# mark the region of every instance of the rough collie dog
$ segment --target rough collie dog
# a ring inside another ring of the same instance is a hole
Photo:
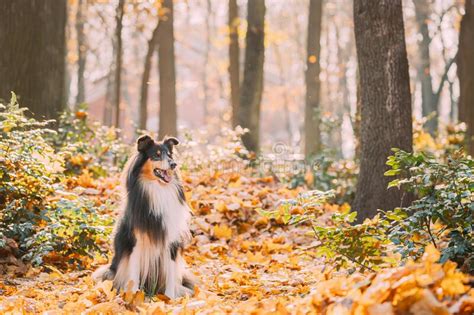
[[[134,292],[142,288],[147,294],[161,293],[171,298],[193,294],[194,284],[192,274],[186,271],[186,265],[180,253],[191,238],[188,225],[191,214],[190,210],[186,203],[183,188],[176,170],[177,165],[173,158],[173,146],[178,145],[179,141],[172,137],[165,138],[162,142],[156,142],[148,136],[141,136],[137,142],[137,153],[129,159],[124,172],[125,187],[127,192],[125,209],[116,226],[114,240],[114,256],[110,266],[105,266],[96,272],[94,276],[103,280],[113,280],[114,287],[120,290],[130,290]]]

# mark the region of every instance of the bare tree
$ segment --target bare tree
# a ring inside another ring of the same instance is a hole
[[[319,77],[320,71],[320,55],[321,47],[320,43],[322,23],[322,0],[310,0],[309,9],[307,41],[307,58],[306,62],[307,66],[305,75],[306,87],[305,125],[305,154],[307,158],[310,158],[319,152],[321,148],[321,137],[319,112],[320,108],[320,81]]]
[[[361,119],[361,143],[360,170],[355,198],[352,208],[358,212],[358,218],[359,222],[374,215],[378,209],[392,209],[402,204],[403,195],[401,191],[394,189],[387,190],[387,186],[390,179],[383,175],[387,169],[386,160],[391,153],[391,148],[398,148],[408,151],[412,150],[411,98],[410,91],[407,54],[405,42],[402,4],[402,0],[395,0],[374,3],[370,0],[354,0],[354,21],[359,73],[360,73]]]
[[[279,84],[283,91],[283,111],[285,124],[285,128],[287,132],[288,138],[288,145],[291,145],[293,139],[293,135],[291,123],[291,118],[289,106],[290,102],[287,85],[283,59],[280,52],[278,45],[275,44],[273,48],[274,48],[275,57],[278,68]]]
[[[121,88],[122,64],[123,51],[122,44],[122,37],[123,21],[125,0],[119,0],[116,11],[116,28],[115,35],[116,39],[115,64],[115,77],[114,81],[115,85],[114,93],[115,109],[115,118],[114,123],[115,127],[120,127],[120,118]]]
[[[166,11],[165,16],[160,22],[161,24],[160,39],[158,45],[159,61],[158,68],[159,66],[160,96],[159,129],[159,137],[161,138],[167,135],[173,136],[177,136],[177,117],[176,94],[175,56],[174,47],[174,38],[173,17],[174,13],[173,8],[173,0],[163,0],[163,7]]]
[[[28,107],[37,118],[58,118],[59,112],[63,110],[66,104],[65,75],[66,38],[65,33],[67,14],[67,0],[17,0],[13,1],[3,0],[0,3],[0,45],[2,49],[0,55],[0,99],[9,100],[13,90],[19,96],[21,105]]]
[[[208,101],[209,103],[208,71],[207,67],[209,62],[209,57],[211,45],[211,23],[212,9],[211,0],[206,0],[207,8],[207,15],[205,20],[206,32],[206,39],[204,55],[202,74],[203,96],[203,123],[206,124],[208,117]]]
[[[243,127],[249,129],[249,132],[245,134],[242,138],[244,144],[248,150],[255,152],[259,152],[259,144],[260,110],[263,88],[264,45],[264,30],[265,0],[250,0],[248,3],[248,15],[247,20],[248,24],[246,36],[245,62],[244,69],[244,76],[241,88],[239,111],[239,124]]]
[[[87,51],[87,47],[86,38],[84,30],[84,23],[85,19],[84,14],[87,7],[87,2],[83,0],[79,0],[77,5],[76,18],[76,22],[77,46],[78,62],[77,63],[78,67],[77,74],[77,89],[76,104],[82,104],[85,100],[85,78],[84,78],[86,66]]]
[[[474,0],[467,0],[465,3],[465,14],[462,19],[459,41],[459,50],[457,59],[458,65],[458,74],[460,85],[459,112],[459,120],[465,122],[467,125],[466,139],[467,151],[470,155],[474,156]]]
[[[148,46],[147,51],[144,62],[144,68],[142,77],[140,94],[139,113],[139,122],[138,127],[142,130],[147,130],[148,109],[148,91],[152,60],[154,54],[159,41],[159,32],[161,23],[158,21],[156,26],[152,33],[152,35],[148,42]]]
[[[239,10],[237,0],[229,0],[228,24],[229,32],[229,72],[231,96],[232,116],[232,126],[235,127],[238,125],[238,113],[240,89],[240,58],[239,35],[238,30],[240,22],[239,15]]]
[[[428,24],[430,19],[431,7],[431,2],[427,0],[414,0],[416,19],[422,39],[419,43],[419,51],[420,63],[418,69],[418,77],[421,82],[422,94],[422,112],[423,116],[435,115],[426,124],[427,130],[433,135],[435,134],[438,128],[438,104],[445,83],[448,78],[448,72],[454,62],[454,58],[446,62],[445,69],[438,86],[434,89],[432,81],[430,54],[430,44],[432,39],[429,33]]]

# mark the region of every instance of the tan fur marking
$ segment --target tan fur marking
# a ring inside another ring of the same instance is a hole
[[[141,171],[141,177],[146,180],[149,180],[154,181],[158,180],[156,176],[154,175],[153,171],[156,167],[162,170],[164,169],[168,169],[164,162],[160,161],[157,161],[147,160],[144,165]]]
[[[157,180],[156,176],[153,173],[153,169],[154,169],[152,161],[148,160],[149,161],[146,161],[141,171],[141,175],[144,179],[151,180]]]

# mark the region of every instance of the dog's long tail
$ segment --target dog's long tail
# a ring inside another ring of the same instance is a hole
[[[92,278],[96,281],[102,281],[109,280],[113,280],[115,276],[115,272],[111,270],[110,265],[105,265],[100,267],[92,274]]]

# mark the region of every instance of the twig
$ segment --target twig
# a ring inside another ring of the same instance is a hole
[[[430,237],[431,241],[437,250],[437,248],[438,248],[431,231],[430,224],[430,219],[427,218],[425,222],[426,224],[428,233]]]

